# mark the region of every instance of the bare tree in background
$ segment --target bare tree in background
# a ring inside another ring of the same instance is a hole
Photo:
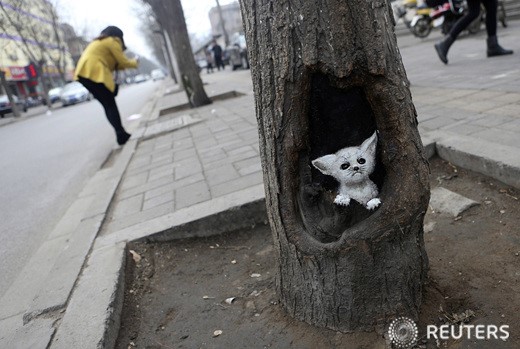
[[[157,20],[167,33],[171,41],[176,58],[182,81],[185,90],[188,97],[189,102],[192,107],[197,107],[209,104],[212,102],[206,94],[199,74],[199,70],[196,64],[189,39],[182,6],[180,0],[142,0],[146,3],[149,4],[153,11]]]
[[[394,22],[388,1],[347,0],[298,1],[284,0],[240,0],[251,63],[268,213],[277,257],[277,289],[281,303],[291,316],[314,325],[346,332],[373,329],[399,315],[417,318],[428,266],[423,237],[423,219],[428,206],[429,194],[428,169],[417,127],[416,114],[393,28]],[[333,204],[337,182],[313,169],[311,161],[326,154],[331,154],[345,147],[359,145],[375,131],[379,131],[378,158],[373,178],[380,190],[381,206],[375,211],[370,211],[353,201],[346,207]]]
[[[0,14],[3,20],[0,20],[0,27],[7,35],[11,35],[17,38],[16,42],[21,51],[35,64],[38,71],[38,77],[39,83],[43,90],[43,98],[48,102],[48,96],[49,82],[44,75],[45,68],[49,61],[59,71],[60,77],[65,82],[65,58],[66,46],[59,28],[59,17],[56,11],[55,3],[48,1],[40,1],[10,0],[9,3],[0,2]],[[35,26],[34,21],[28,20],[26,13],[33,13],[35,12],[40,14],[49,21]],[[50,107],[50,102],[46,104]]]

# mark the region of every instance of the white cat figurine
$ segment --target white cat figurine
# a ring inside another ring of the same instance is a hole
[[[349,206],[351,198],[368,208],[366,209],[373,210],[382,203],[378,197],[378,189],[374,182],[368,176],[373,172],[375,165],[375,157],[377,141],[377,135],[375,131],[372,136],[367,139],[359,147],[347,147],[340,150],[333,154],[323,156],[312,161],[312,165],[325,175],[329,175],[333,177],[340,183],[339,192],[333,202],[338,205]]]

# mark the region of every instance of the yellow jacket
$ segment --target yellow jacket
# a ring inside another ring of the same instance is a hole
[[[98,83],[103,83],[110,91],[114,92],[115,88],[115,83],[113,77],[112,72],[116,70],[116,63],[118,71],[128,68],[137,68],[138,63],[136,59],[128,59],[124,54],[122,48],[122,43],[118,37],[108,37],[100,40],[93,40],[85,49],[80,58],[76,67],[74,79],[77,80],[80,76]]]

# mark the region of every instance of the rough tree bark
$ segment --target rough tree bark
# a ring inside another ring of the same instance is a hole
[[[186,25],[182,6],[180,0],[142,0],[150,5],[159,23],[167,32],[171,42],[177,61],[183,85],[188,97],[189,102],[192,107],[198,107],[212,103],[205,92],[193,54]]]
[[[417,318],[428,264],[423,238],[423,220],[429,200],[428,165],[424,156],[408,82],[397,46],[391,9],[384,0],[330,0],[308,1],[272,0],[240,0],[251,63],[268,213],[278,260],[277,290],[282,304],[291,316],[315,325],[341,331],[371,330],[399,315]],[[353,201],[346,209],[333,204],[337,184],[311,167],[311,161],[319,156],[332,153],[344,147],[358,145],[372,134],[375,128],[379,131],[378,166],[372,177],[379,188],[382,205],[371,213]]]

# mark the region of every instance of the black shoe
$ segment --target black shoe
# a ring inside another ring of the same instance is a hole
[[[130,139],[131,135],[126,132],[118,134],[117,135],[117,142],[119,145],[123,145]]]
[[[514,52],[512,50],[508,50],[503,48],[498,44],[497,38],[496,36],[492,36],[487,38],[487,56],[489,57],[507,55],[511,54]]]
[[[444,64],[448,64],[447,54],[450,47],[453,43],[454,39],[451,35],[447,34],[443,40],[435,44],[434,46],[440,59]]]

